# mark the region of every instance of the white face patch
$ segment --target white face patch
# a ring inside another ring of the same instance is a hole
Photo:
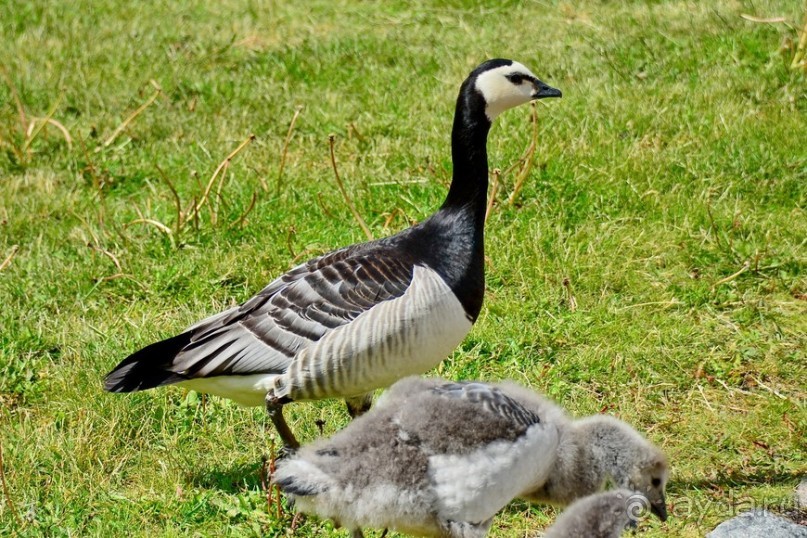
[[[491,122],[501,113],[506,110],[531,101],[535,87],[526,79],[520,84],[515,84],[508,79],[507,75],[520,74],[528,77],[537,78],[531,71],[522,64],[514,61],[511,65],[498,67],[484,72],[477,77],[475,85],[477,90],[481,93],[486,103],[486,115]]]

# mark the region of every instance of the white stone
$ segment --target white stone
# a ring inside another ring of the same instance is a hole
[[[713,531],[707,534],[707,538],[807,538],[807,528],[764,510],[754,510],[739,515],[718,525]]]

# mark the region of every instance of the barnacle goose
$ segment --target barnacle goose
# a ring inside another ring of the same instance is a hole
[[[491,59],[476,67],[460,87],[452,133],[453,178],[444,204],[428,219],[391,237],[350,246],[317,257],[290,270],[241,305],[205,319],[176,336],[149,345],[121,361],[105,378],[105,389],[112,392],[132,392],[175,383],[202,392],[222,396],[251,407],[264,403],[287,449],[299,446],[283,417],[282,405],[294,401],[344,397],[353,417],[367,410],[372,402],[372,392],[410,374],[420,374],[435,366],[461,342],[480,313],[484,290],[483,233],[488,181],[487,136],[494,118],[507,109],[536,99],[562,96],[560,91],[543,83],[523,65],[510,59]]]
[[[300,449],[294,456],[280,462],[272,480],[293,500],[298,510],[328,518],[352,531],[354,538],[362,537],[361,527],[387,528],[419,536],[438,536],[442,538],[480,538],[486,535],[495,514],[514,497],[562,506],[602,489],[608,483],[639,492],[647,498],[650,509],[665,520],[664,493],[667,477],[667,462],[662,452],[622,421],[601,415],[573,421],[561,408],[532,391],[512,383],[450,382],[445,380],[410,377],[393,384],[373,409],[330,438],[322,439]]]

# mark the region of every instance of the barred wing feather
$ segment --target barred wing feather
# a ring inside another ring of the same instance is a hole
[[[505,419],[524,431],[531,426],[540,423],[540,417],[497,388],[483,383],[473,382],[457,382],[438,385],[431,390],[436,394],[448,398],[465,400],[478,406],[490,413]]]
[[[230,375],[246,375],[258,373],[283,373],[299,351],[317,341],[334,329],[350,322],[379,303],[402,296],[412,281],[413,264],[380,248],[370,249],[364,248],[350,247],[323,256],[296,267],[272,282],[258,294],[241,305],[201,321],[180,335],[143,348],[120,363],[105,379],[105,389],[117,392],[127,392],[190,379]]]

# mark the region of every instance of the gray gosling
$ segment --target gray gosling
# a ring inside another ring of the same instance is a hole
[[[587,496],[576,501],[566,508],[557,520],[548,530],[543,538],[619,538],[628,527],[634,527],[638,519],[648,506],[648,500],[642,495],[626,489],[617,489]]]
[[[564,506],[579,498],[605,489],[608,485],[640,492],[649,500],[651,512],[665,522],[667,518],[665,491],[669,469],[667,460],[661,450],[647,440],[629,425],[614,417],[605,415],[594,415],[586,418],[558,423],[560,438],[553,465],[553,472],[540,487],[519,496],[529,501]]]
[[[337,525],[351,530],[353,538],[363,537],[361,527],[387,528],[412,535],[445,538],[484,538],[495,514],[515,497],[562,506],[598,491],[608,483],[639,491],[649,498],[654,512],[665,520],[664,491],[667,479],[667,462],[662,452],[627,425],[611,417],[595,416],[574,422],[558,406],[534,392],[513,383],[450,382],[445,380],[410,377],[397,382],[380,398],[376,407],[330,438],[318,440],[279,464],[273,480],[295,503],[298,510],[334,520]]]

